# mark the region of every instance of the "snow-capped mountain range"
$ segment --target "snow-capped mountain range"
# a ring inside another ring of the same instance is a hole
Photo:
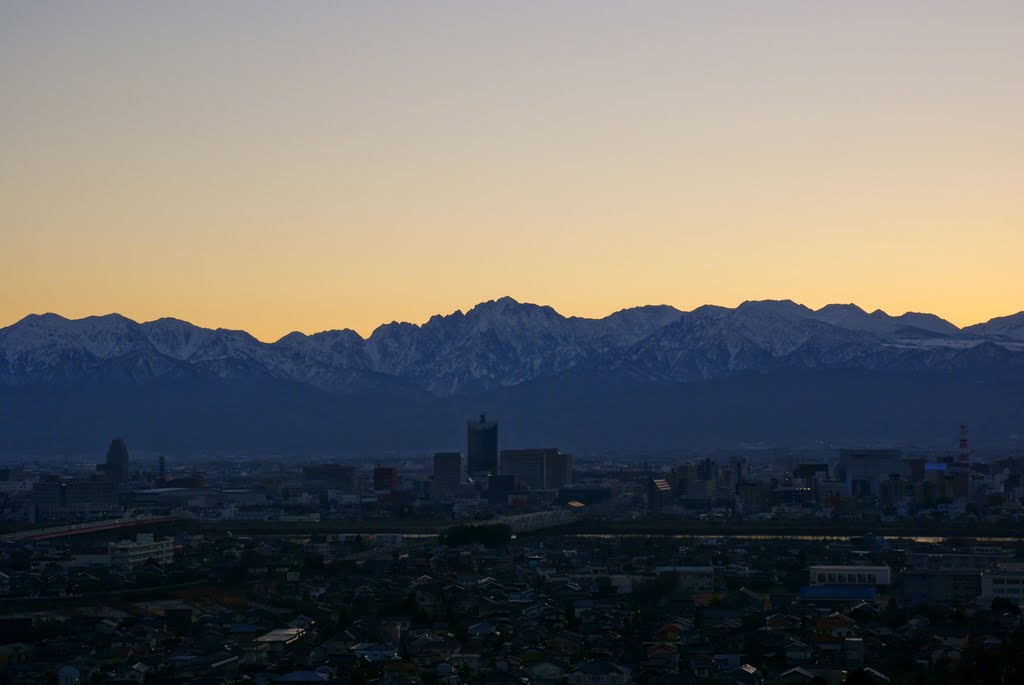
[[[962,329],[934,315],[911,313],[893,317],[881,311],[869,313],[854,305],[829,305],[816,311],[790,301],[749,301],[733,309],[708,305],[686,313],[668,306],[648,306],[622,310],[600,320],[563,316],[550,307],[521,303],[507,297],[444,316],[435,316],[423,325],[396,322],[380,326],[366,340],[352,330],[335,330],[309,335],[294,332],[273,343],[263,343],[243,331],[202,328],[173,318],[139,323],[115,314],[70,320],[54,314],[32,315],[0,331],[0,385],[10,388],[52,386],[80,381],[113,381],[144,385],[160,379],[211,378],[224,380],[273,379],[312,387],[333,394],[355,394],[369,390],[405,390],[445,397],[511,386],[550,377],[615,373],[644,382],[673,383],[711,380],[743,374],[789,370],[960,371],[979,366],[1024,369],[1024,312]]]

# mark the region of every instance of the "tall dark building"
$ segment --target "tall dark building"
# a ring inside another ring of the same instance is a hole
[[[376,466],[373,471],[373,486],[375,491],[392,491],[397,489],[399,484],[399,475],[397,467],[386,467]]]
[[[106,456],[106,462],[97,466],[98,470],[105,472],[110,479],[116,482],[127,480],[129,473],[129,453],[124,439],[120,437],[115,437],[110,444]]]
[[[465,477],[465,460],[462,452],[435,453],[433,460],[433,493],[435,498],[442,499],[449,496],[463,484]]]
[[[97,474],[90,478],[66,478],[59,476],[44,476],[34,487],[32,497],[37,521],[64,520],[82,516],[112,513],[118,510],[118,498],[116,486],[112,479]]]
[[[501,456],[501,474],[515,476],[518,485],[539,490],[549,490],[556,489],[572,483],[572,456],[561,452],[556,448],[532,448],[526,449],[503,450]]]
[[[467,422],[467,462],[468,470],[471,475],[492,474],[497,473],[498,467],[498,422],[486,420],[486,413],[481,413],[478,420],[472,419]]]

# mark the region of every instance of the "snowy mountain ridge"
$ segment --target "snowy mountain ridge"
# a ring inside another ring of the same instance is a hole
[[[892,316],[880,311],[868,313],[855,305],[828,305],[816,311],[791,301],[747,301],[733,309],[707,305],[686,313],[665,305],[625,309],[598,320],[563,316],[550,307],[523,303],[507,297],[479,304],[468,311],[434,316],[422,325],[394,322],[378,327],[367,339],[348,329],[311,334],[292,333],[273,343],[264,343],[243,331],[203,328],[169,317],[140,324],[117,314],[72,320],[52,314],[31,315],[0,331],[0,385],[19,387],[116,378],[139,384],[174,375],[232,379],[262,376],[311,386],[330,393],[355,394],[369,388],[404,388],[445,396],[514,385],[562,374],[616,373],[661,384],[722,378],[738,373],[769,373],[778,369],[864,369],[894,371],[963,369],[974,363],[1016,363],[1024,357],[1024,312],[962,329],[934,315],[914,313]]]

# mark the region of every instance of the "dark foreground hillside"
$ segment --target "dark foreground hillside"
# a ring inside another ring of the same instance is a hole
[[[887,442],[953,448],[957,424],[968,421],[976,443],[1013,447],[1024,432],[1024,376],[1007,373],[886,373],[862,371],[765,373],[682,385],[645,383],[618,376],[571,374],[524,383],[515,387],[444,398],[413,391],[380,391],[346,395],[328,394],[305,385],[272,379],[175,378],[147,384],[79,382],[45,387],[0,388],[0,452],[52,452],[94,450],[113,434],[124,434],[138,450],[217,453],[264,449],[300,454],[460,448],[465,439],[464,420],[484,409],[500,419],[502,446],[553,445],[580,451],[611,449],[661,450],[772,445],[791,447],[838,444],[851,445]]]

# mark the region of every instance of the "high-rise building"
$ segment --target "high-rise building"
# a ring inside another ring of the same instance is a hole
[[[449,497],[458,487],[464,483],[466,474],[466,464],[464,456],[461,452],[442,452],[434,454],[433,463],[433,495],[438,498]]]
[[[544,489],[551,490],[560,488],[573,483],[573,464],[571,455],[555,450],[545,455],[544,474]]]
[[[378,466],[373,469],[373,481],[374,491],[392,491],[398,489],[399,479],[398,469],[395,467],[382,467]]]
[[[97,466],[98,470],[107,474],[109,478],[115,482],[121,482],[128,479],[129,473],[129,453],[124,439],[120,437],[115,437],[110,444],[106,456],[106,462]]]
[[[532,489],[545,490],[556,489],[572,483],[572,456],[562,453],[556,448],[502,450],[500,471],[501,475],[513,475],[519,484]]]
[[[469,473],[473,475],[481,475],[497,473],[498,467],[498,423],[494,421],[488,421],[485,413],[481,413],[478,420],[470,419],[467,423],[467,449],[466,453]]]

